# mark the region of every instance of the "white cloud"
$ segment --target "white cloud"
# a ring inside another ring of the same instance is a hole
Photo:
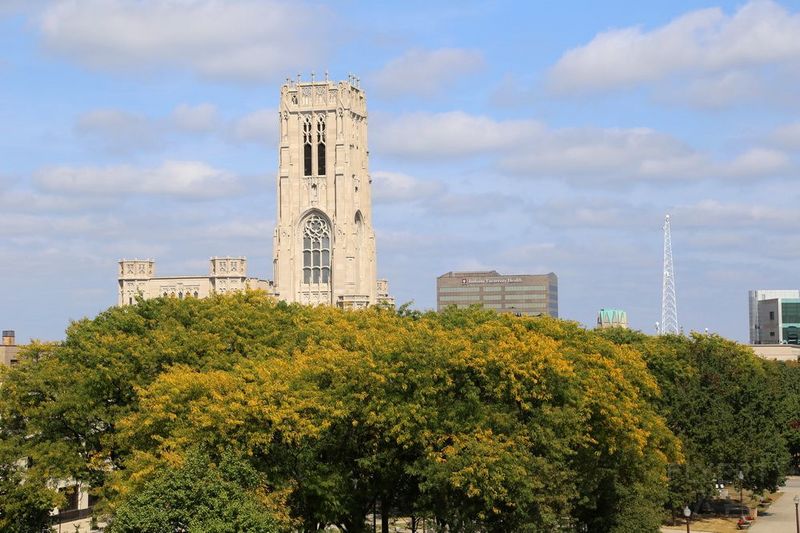
[[[382,94],[390,96],[412,95],[430,96],[439,93],[449,85],[468,75],[472,74],[482,69],[485,61],[480,51],[454,48],[444,48],[435,50],[412,50],[386,64],[382,69],[371,76],[371,86]]]
[[[136,150],[151,149],[159,146],[163,130],[156,122],[145,116],[115,109],[99,109],[85,113],[79,117],[76,126],[76,130],[79,134],[89,137],[109,151],[116,153],[125,153]]]
[[[635,181],[685,181],[715,178],[763,178],[797,173],[797,169],[786,154],[776,149],[757,147],[750,148],[728,160],[721,160],[695,149],[678,139],[649,128],[604,128],[584,127],[552,129],[535,120],[498,120],[457,111],[445,113],[414,113],[395,117],[379,116],[374,127],[373,139],[380,153],[425,161],[472,157],[489,157],[502,172],[524,177],[567,179],[584,183],[608,184]]]
[[[677,18],[665,25],[649,31],[636,27],[611,30],[597,35],[589,43],[566,52],[549,72],[549,80],[553,89],[559,92],[580,92],[632,86],[686,73],[716,73],[770,64],[800,61],[800,14],[790,12],[771,0],[752,0],[728,16],[718,8],[704,9],[690,12]]]
[[[251,81],[274,80],[305,66],[309,68],[321,61],[332,47],[333,36],[326,30],[332,27],[332,15],[325,7],[305,3],[269,0],[57,0],[44,10],[38,22],[46,46],[51,50],[96,68],[119,70],[181,67],[205,77]]]
[[[526,150],[511,154],[500,161],[501,167],[513,173],[529,176],[586,178],[606,181],[624,181],[637,178],[678,180],[695,177],[703,165],[703,157],[681,142],[669,136],[647,128],[614,129],[584,128],[570,128],[550,131],[531,142]]]
[[[173,123],[176,128],[187,132],[202,133],[213,131],[218,125],[217,109],[214,105],[207,103],[203,103],[194,106],[186,104],[182,104],[175,108],[171,117]]]
[[[256,142],[272,148],[276,146],[278,138],[278,115],[276,109],[261,109],[248,114],[235,121],[231,126],[231,130],[234,140],[246,142]]]
[[[786,229],[796,227],[800,220],[800,214],[797,210],[777,207],[773,205],[762,205],[747,203],[724,203],[710,198],[693,204],[679,206],[671,211],[671,218],[675,221],[679,221],[680,226],[707,229],[713,228],[722,229],[734,227],[739,228],[761,228]]]
[[[498,121],[489,117],[472,115],[459,111],[439,113],[414,113],[393,117],[378,115],[373,122],[371,137],[380,151],[397,155],[436,158],[444,156],[476,155],[508,148],[524,141],[527,137],[539,135],[544,128],[539,122],[531,120],[516,120]]]
[[[778,175],[782,173],[789,172],[792,168],[792,164],[788,156],[784,153],[778,150],[763,148],[752,148],[737,156],[731,161],[723,165],[721,169],[723,175],[736,178],[757,177],[764,177]]]
[[[34,178],[36,183],[45,190],[85,195],[118,196],[129,194],[161,195],[200,199],[210,199],[233,194],[240,192],[240,185],[237,179],[232,173],[214,168],[204,163],[195,161],[167,161],[157,168],[141,169],[125,165],[102,167],[74,167],[64,166],[48,168],[41,171]]]
[[[176,106],[169,116],[154,117],[117,109],[99,109],[90,111],[79,116],[75,128],[78,133],[90,139],[113,154],[126,154],[137,151],[163,148],[168,140],[174,140],[177,135],[188,135],[215,134],[227,141],[234,142],[254,142],[274,146],[277,141],[277,117],[275,109],[264,109],[253,112],[237,119],[227,120],[220,117],[216,106],[210,103],[203,103],[192,105],[183,103]]]
[[[800,122],[794,122],[779,127],[771,134],[771,140],[778,145],[789,149],[800,150]]]
[[[429,197],[442,191],[443,187],[440,183],[429,181],[421,180],[403,173],[383,171],[377,171],[372,174],[373,179],[372,190],[374,203],[395,203],[413,201]]]

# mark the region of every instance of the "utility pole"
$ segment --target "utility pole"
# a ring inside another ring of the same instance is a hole
[[[664,244],[662,298],[661,320],[659,331],[660,334],[680,334],[678,322],[673,262],[671,240],[670,217],[667,213],[663,227],[664,233]]]

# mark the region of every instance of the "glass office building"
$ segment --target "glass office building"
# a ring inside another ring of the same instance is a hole
[[[558,285],[557,276],[553,273],[541,275],[502,275],[495,271],[480,271],[476,272],[449,272],[437,277],[437,310],[442,310],[453,305],[460,308],[479,305],[486,309],[492,309],[498,312],[532,316],[539,315],[558,317]]]

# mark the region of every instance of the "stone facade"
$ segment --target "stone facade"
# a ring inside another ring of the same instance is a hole
[[[376,256],[371,214],[371,180],[368,166],[366,97],[354,78],[347,81],[289,82],[282,87],[279,111],[280,126],[279,167],[276,192],[277,222],[273,237],[273,262],[275,294],[281,300],[306,304],[334,305],[347,308],[360,308],[377,302]]]
[[[120,260],[118,274],[118,305],[132,305],[136,300],[137,294],[146,299],[169,296],[181,299],[190,297],[204,298],[214,293],[222,294],[242,291],[249,288],[264,290],[272,294],[272,283],[266,280],[247,277],[247,260],[243,257],[211,257],[209,275],[161,277],[155,276],[155,261],[148,259]]]
[[[394,305],[394,298],[389,295],[387,280],[376,280],[376,250],[371,207],[371,181],[368,164],[366,96],[355,77],[342,82],[314,81],[308,82],[288,82],[282,86],[279,112],[280,134],[276,191],[276,225],[273,236],[273,264],[274,282],[247,277],[245,257],[212,258],[209,276],[187,276],[157,277],[153,260],[120,260],[118,275],[118,305],[132,305],[138,295],[146,299],[164,296],[204,298],[212,294],[240,291],[246,288],[262,289],[281,300],[313,305],[333,305],[345,308],[361,308],[378,303]]]

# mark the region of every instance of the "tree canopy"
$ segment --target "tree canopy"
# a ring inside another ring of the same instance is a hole
[[[365,531],[369,514],[426,517],[432,529],[455,531],[545,531],[586,526],[590,531],[658,531],[665,506],[703,492],[709,473],[718,465],[739,462],[754,488],[777,484],[788,459],[787,443],[800,441],[790,422],[798,420],[796,392],[780,395],[772,385],[790,387],[792,371],[768,367],[745,348],[712,336],[654,338],[630,332],[591,332],[565,320],[504,316],[476,309],[426,313],[372,309],[352,311],[278,303],[258,292],[196,300],[156,299],[110,310],[70,325],[64,343],[26,347],[19,366],[0,375],[0,491],[28,491],[27,498],[46,511],[57,499],[46,480],[69,479],[88,483],[99,497],[98,512],[109,518],[111,531],[163,531],[165,526],[192,531],[312,531],[333,524],[352,532]],[[35,532],[38,516],[23,517],[17,508],[0,502],[0,523],[30,524]],[[698,485],[692,494],[679,493],[675,485],[679,471]],[[767,410],[780,403],[779,416]]]

